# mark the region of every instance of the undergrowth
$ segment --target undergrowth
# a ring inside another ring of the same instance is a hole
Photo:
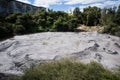
[[[78,62],[66,60],[62,61],[59,61],[46,63],[39,65],[36,66],[36,67],[29,69],[26,70],[24,75],[23,76],[12,79],[13,80],[120,80],[120,70],[116,72],[112,72],[107,69],[105,69],[102,65],[95,62],[92,62],[88,64],[85,64]]]

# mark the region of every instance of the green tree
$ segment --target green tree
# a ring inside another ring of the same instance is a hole
[[[84,24],[88,26],[95,26],[99,24],[100,24],[101,10],[100,8],[96,7],[92,7],[88,6],[90,7],[84,8],[83,13],[84,17],[83,21],[84,19]]]
[[[76,7],[73,12],[74,17],[77,19],[77,23],[80,24],[84,23],[83,22],[82,18],[82,14],[79,8],[77,7]]]
[[[56,31],[64,31],[62,32],[67,31],[69,30],[69,27],[67,23],[64,19],[63,17],[59,17],[54,23],[54,25],[53,25]]]
[[[117,20],[115,20],[116,24],[120,25],[120,4],[117,10],[115,19]]]

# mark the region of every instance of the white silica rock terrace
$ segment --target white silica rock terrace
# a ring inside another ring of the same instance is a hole
[[[73,58],[76,60],[86,63],[88,63],[92,61],[96,61],[102,64],[103,64],[103,66],[110,69],[119,67],[120,65],[120,37],[113,36],[105,34],[101,34],[96,32],[84,32],[78,33],[64,32],[66,33],[58,32],[48,32],[44,33],[40,33],[27,35],[17,36],[14,37],[1,42],[0,43],[0,73],[11,74],[13,74],[18,75],[23,74],[23,70],[26,68],[28,68],[36,64],[43,63],[41,62],[47,61],[51,61],[58,60],[62,58]]]

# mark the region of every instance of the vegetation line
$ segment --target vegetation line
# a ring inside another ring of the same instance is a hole
[[[23,76],[12,79],[13,80],[120,80],[120,69],[115,73],[112,72],[104,68],[102,65],[95,62],[92,62],[88,64],[85,64],[78,62],[67,60],[62,60],[64,61],[59,61],[47,63],[42,64],[30,69],[26,70],[24,75]]]
[[[9,14],[8,16],[4,17],[1,15],[0,16],[0,39],[16,35],[17,34],[24,34],[40,32],[49,32],[47,31],[54,32],[72,32],[76,31],[77,26],[83,24],[81,25],[91,26],[95,26],[99,25],[100,26],[104,26],[104,30],[101,32],[111,34],[113,35],[120,36],[120,5],[117,9],[116,7],[111,8],[107,8],[101,9],[97,7],[90,7],[84,8],[83,12],[81,12],[79,8],[75,8],[73,12],[73,14],[68,13],[60,11],[57,11],[42,9],[38,12],[34,13],[17,13]]]

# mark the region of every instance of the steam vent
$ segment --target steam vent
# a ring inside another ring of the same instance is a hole
[[[24,13],[35,12],[41,9],[43,7],[38,7],[28,4],[24,3],[14,0],[0,0],[0,13],[9,13],[20,12]]]

